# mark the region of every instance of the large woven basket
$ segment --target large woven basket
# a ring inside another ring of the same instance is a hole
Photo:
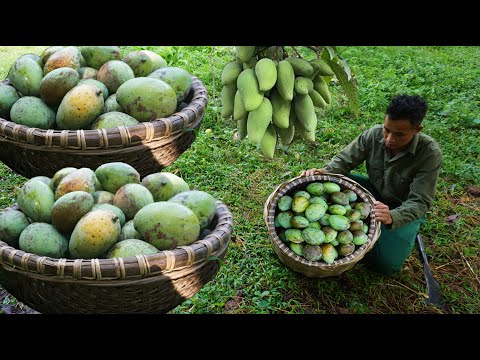
[[[201,80],[192,75],[192,88],[186,100],[189,104],[180,111],[165,118],[161,118],[131,126],[121,126],[107,129],[89,130],[46,130],[28,127],[0,118],[0,160],[13,170],[24,177],[45,176],[51,177],[59,170],[65,167],[87,167],[95,169],[103,163],[112,162],[125,162],[136,168],[142,177],[161,170],[175,161],[183,152],[187,150],[195,139],[195,131],[200,127],[207,104],[207,91]],[[8,79],[2,82],[8,85]]]
[[[309,277],[324,277],[335,276],[349,270],[371,250],[380,235],[380,222],[376,220],[373,211],[370,216],[368,236],[367,242],[359,247],[351,254],[345,257],[337,259],[333,263],[329,264],[322,261],[309,261],[293,252],[278,236],[274,224],[278,200],[284,195],[288,195],[300,190],[304,190],[309,183],[317,181],[325,182],[330,181],[339,184],[342,189],[348,189],[353,190],[362,201],[369,203],[373,209],[374,197],[369,191],[353,180],[343,175],[327,173],[318,175],[296,177],[280,185],[274,190],[265,203],[264,210],[264,220],[268,228],[269,236],[275,252],[283,264],[295,271],[303,274]]]
[[[216,201],[217,209],[213,222],[214,230],[204,238],[188,246],[181,246],[171,250],[165,250],[155,254],[123,258],[103,259],[58,259],[36,255],[13,248],[0,239],[0,279],[3,287],[20,301],[42,313],[75,313],[98,314],[133,313],[166,313],[194,295],[208,282],[213,279],[219,269],[219,259],[223,259],[230,241],[233,229],[233,217],[224,203]]]

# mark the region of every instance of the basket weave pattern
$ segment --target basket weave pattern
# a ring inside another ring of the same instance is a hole
[[[309,183],[318,181],[323,182],[329,181],[337,183],[343,189],[348,189],[353,190],[362,201],[369,203],[372,209],[375,199],[369,191],[353,180],[343,175],[326,173],[328,174],[315,175],[304,177],[300,176],[292,179],[278,186],[272,193],[267,200],[264,207],[264,220],[268,228],[269,236],[275,252],[283,264],[295,271],[310,277],[324,277],[335,276],[349,270],[371,250],[380,235],[380,222],[376,220],[373,211],[370,215],[369,231],[367,235],[368,239],[366,243],[357,248],[352,254],[335,260],[332,264],[328,264],[322,261],[309,261],[293,252],[278,236],[274,224],[278,201],[282,196],[295,191],[304,190]]]
[[[0,160],[17,173],[28,178],[36,176],[46,176],[51,177],[60,169],[66,167],[88,167],[94,169],[106,162],[125,162],[136,168],[142,177],[161,170],[175,161],[182,153],[188,149],[195,139],[195,131],[200,127],[207,104],[208,95],[206,89],[201,80],[192,75],[192,89],[187,99],[188,105],[180,111],[165,118],[158,118],[151,121],[129,126],[121,126],[107,129],[87,130],[47,130],[28,127],[0,118]],[[2,82],[8,85],[8,79]]]
[[[140,255],[132,257],[107,259],[57,259],[28,253],[14,248],[0,240],[0,274],[5,278],[3,286],[20,301],[42,313],[88,313],[103,314],[126,313],[166,313],[194,295],[208,282],[213,279],[219,269],[219,259],[223,259],[230,241],[233,229],[233,221],[232,216],[226,205],[217,200],[217,210],[213,220],[215,227],[212,233],[188,246],[182,246],[150,255]]]

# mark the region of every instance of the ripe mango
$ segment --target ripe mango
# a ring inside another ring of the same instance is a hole
[[[75,70],[79,69],[81,66],[81,55],[80,51],[77,47],[73,46],[69,46],[53,53],[44,64],[43,71],[44,75],[46,75],[50,72],[58,68],[69,67]]]
[[[119,218],[111,210],[98,209],[94,209],[81,218],[76,225],[71,235],[69,243],[69,253],[74,258],[82,258],[87,259],[99,257],[107,252],[118,240],[121,228]]]
[[[175,112],[177,105],[177,99],[176,94],[170,85],[162,80],[147,77],[145,78],[135,78],[127,81],[118,88],[116,98],[117,102],[121,105],[125,112],[140,122],[149,121],[156,118],[161,118],[169,116]]]
[[[36,222],[27,226],[21,234],[19,238],[19,248],[28,253],[32,253],[41,256],[46,256],[54,258],[64,258],[66,255],[68,247],[68,240],[51,224],[40,222]]]
[[[177,203],[160,201],[145,206],[137,212],[133,220],[135,229],[142,235],[145,240],[160,250],[169,250],[179,246],[183,246],[190,245],[198,239],[200,232],[200,224],[198,219],[194,212],[186,206]]]
[[[50,72],[44,76],[40,84],[40,96],[45,102],[47,104],[51,106],[58,106],[67,92],[77,85],[80,79],[79,73],[75,70],[69,67],[65,67],[61,68],[58,68]]]
[[[56,123],[59,129],[68,129],[72,130],[89,128],[91,124],[101,113],[104,103],[104,99],[102,91],[95,86],[90,84],[80,84],[69,90],[62,100],[58,108],[56,116]]]
[[[130,183],[131,184],[126,184],[119,188],[115,194],[113,204],[120,209],[125,215],[126,220],[133,219],[135,215],[140,209],[149,204],[154,202],[153,196],[148,189],[144,186],[140,184],[136,184]],[[120,224],[123,226],[124,222]]]
[[[70,234],[79,220],[87,213],[92,210],[94,203],[92,195],[84,191],[74,191],[66,194],[57,199],[53,205],[51,211],[51,222],[61,233]]]
[[[110,60],[101,66],[97,74],[97,80],[101,82],[105,85],[108,90],[110,94],[116,93],[118,88],[124,83],[130,80],[135,78],[135,74],[128,64],[122,61],[118,60]]]

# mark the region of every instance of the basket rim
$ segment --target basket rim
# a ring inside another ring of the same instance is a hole
[[[157,139],[186,131],[190,128],[194,130],[203,117],[208,101],[208,92],[202,81],[192,73],[191,100],[185,108],[166,117],[159,118],[133,125],[101,129],[60,130],[56,129],[42,129],[30,127],[7,120],[0,117],[0,137],[4,141],[34,145],[36,147],[72,149],[94,149],[114,147],[119,145],[109,146],[108,138],[117,137],[121,139],[122,146],[134,145],[153,141]],[[0,82],[6,85],[10,85],[8,78]],[[97,145],[91,146],[86,144],[86,139]]]
[[[358,247],[353,253],[345,257],[339,258],[332,263],[328,264],[322,261],[310,261],[294,253],[278,236],[274,226],[274,217],[277,203],[279,198],[293,189],[315,181],[331,181],[339,184],[352,190],[373,208],[373,204],[375,199],[371,193],[357,182],[341,174],[328,173],[305,176],[298,176],[287,181],[279,185],[271,194],[265,203],[264,210],[264,219],[271,239],[272,245],[282,252],[290,259],[303,266],[307,269],[323,270],[327,271],[353,264],[361,260],[366,253],[373,247],[380,235],[381,222],[375,218],[373,211],[370,216],[370,222],[367,242]]]
[[[222,257],[229,244],[233,230],[233,217],[227,206],[221,200],[216,200],[216,213],[217,223],[214,229],[204,238],[186,246],[179,246],[170,250],[163,250],[157,253],[148,255],[140,255],[122,258],[102,259],[97,258],[91,259],[77,259],[55,258],[33,254],[15,248],[0,239],[0,265],[9,270],[20,271],[32,277],[46,278],[50,280],[71,281],[76,282],[98,280],[135,280],[157,276],[164,276],[186,268],[197,266],[202,263]],[[13,209],[15,204],[2,210]]]

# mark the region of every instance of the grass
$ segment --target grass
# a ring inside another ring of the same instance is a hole
[[[176,314],[300,314],[307,313],[330,314],[379,314],[442,313],[465,314],[480,313],[479,291],[480,287],[480,229],[480,200],[469,187],[480,184],[480,138],[476,121],[480,119],[479,88],[480,70],[477,63],[480,56],[480,47],[338,47],[339,51],[356,74],[359,84],[360,114],[356,118],[348,108],[347,99],[338,86],[332,85],[333,106],[319,113],[319,128],[314,145],[296,138],[290,147],[279,146],[272,161],[267,160],[256,146],[246,141],[235,141],[236,123],[231,119],[223,119],[220,115],[221,72],[225,64],[233,59],[234,47],[170,47],[145,47],[159,52],[169,64],[185,68],[203,81],[209,93],[209,103],[197,138],[190,148],[165,170],[181,175],[192,187],[209,192],[228,206],[234,217],[234,233],[225,258],[216,277],[191,298],[171,311]],[[438,140],[444,154],[444,163],[441,170],[436,199],[427,216],[427,222],[421,230],[432,271],[440,286],[445,307],[441,308],[425,304],[426,288],[421,264],[416,248],[407,260],[401,273],[396,277],[387,277],[368,271],[360,261],[352,270],[331,278],[307,278],[286,268],[274,253],[263,217],[264,202],[278,185],[299,174],[304,169],[322,166],[364,129],[383,120],[385,109],[393,96],[403,92],[423,95],[430,105],[423,131]],[[0,209],[15,201],[16,190],[26,179],[14,173],[0,163]],[[0,47],[0,77],[5,77],[12,60],[27,51],[40,54],[44,47]],[[447,216],[458,214],[457,221],[447,223]],[[125,53],[142,47],[122,47]]]

